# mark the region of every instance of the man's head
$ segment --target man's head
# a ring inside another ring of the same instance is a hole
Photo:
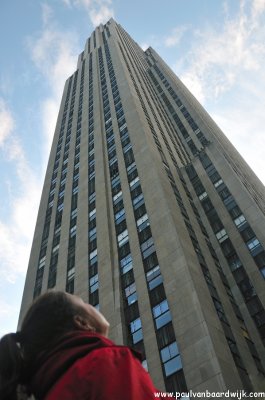
[[[63,292],[51,290],[40,296],[32,303],[25,316],[21,328],[21,346],[24,352],[25,358],[31,358],[33,354],[37,355],[37,351],[43,351],[51,348],[53,344],[62,336],[68,333],[78,330],[83,330],[98,333],[104,336],[108,336],[109,324],[102,314],[90,304],[86,304],[82,299],[77,296]]]

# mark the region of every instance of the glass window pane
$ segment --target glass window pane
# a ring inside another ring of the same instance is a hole
[[[155,320],[157,329],[158,329],[163,326],[167,324],[167,323],[171,321],[171,316],[170,311],[167,311],[167,312],[163,314]]]
[[[132,335],[133,339],[133,343],[135,344],[142,340],[143,338],[142,329],[140,329]]]
[[[134,281],[133,283],[125,288],[125,293],[126,297],[130,296],[132,294],[136,291],[136,286]]]
[[[178,356],[174,358],[165,363],[164,366],[166,376],[172,375],[172,374],[181,369],[182,369],[182,365],[180,356]]]
[[[138,298],[137,299],[137,294],[136,292],[131,295],[127,297],[128,306],[129,305],[130,305],[136,302]]]
[[[132,333],[135,332],[141,328],[141,322],[140,318],[138,318],[136,319],[130,323],[130,329]]]
[[[161,314],[169,309],[168,305],[167,300],[165,300],[163,301],[157,305],[158,306],[153,307],[153,314],[155,318],[161,315]]]
[[[175,357],[179,354],[179,350],[178,349],[177,344],[178,343],[174,342],[164,348],[160,351],[161,355],[162,361],[165,362]]]
[[[163,282],[162,276],[160,274],[159,276],[149,282],[149,289],[151,290],[158,286],[159,285]]]
[[[158,275],[160,274],[160,270],[159,265],[155,266],[154,268],[147,272],[146,277],[147,277],[147,281],[149,281],[153,279]]]
[[[170,356],[169,346],[165,347],[164,349],[162,349],[160,353],[161,353],[161,357],[163,362],[164,362],[168,361],[171,357]]]
[[[169,309],[168,303],[166,300],[160,303],[161,307],[161,313],[163,313]]]

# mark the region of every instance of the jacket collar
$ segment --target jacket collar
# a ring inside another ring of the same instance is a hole
[[[30,383],[30,390],[38,399],[42,399],[54,384],[76,360],[85,356],[92,351],[98,348],[115,346],[113,342],[107,338],[97,334],[84,331],[75,331],[63,336],[55,345],[51,351],[41,353],[35,364],[35,373]]]

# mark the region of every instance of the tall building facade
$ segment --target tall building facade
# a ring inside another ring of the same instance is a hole
[[[110,337],[118,343],[127,344],[143,352],[143,363],[150,373],[157,387],[168,391],[205,390],[221,391],[243,389],[260,390],[264,381],[265,306],[265,226],[264,187],[229,141],[193,96],[152,48],[143,51],[121,27],[112,19],[105,25],[100,25],[92,34],[78,60],[77,71],[66,81],[46,175],[24,290],[20,320],[33,299],[51,287],[77,294],[101,310],[111,323]]]

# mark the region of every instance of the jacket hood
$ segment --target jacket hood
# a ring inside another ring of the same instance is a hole
[[[41,353],[36,361],[35,366],[36,371],[29,385],[32,392],[36,397],[38,399],[42,399],[54,384],[76,360],[85,356],[93,350],[105,347],[111,347],[116,345],[111,340],[98,334],[91,333],[84,331],[76,331],[66,335],[61,338],[50,352]]]

